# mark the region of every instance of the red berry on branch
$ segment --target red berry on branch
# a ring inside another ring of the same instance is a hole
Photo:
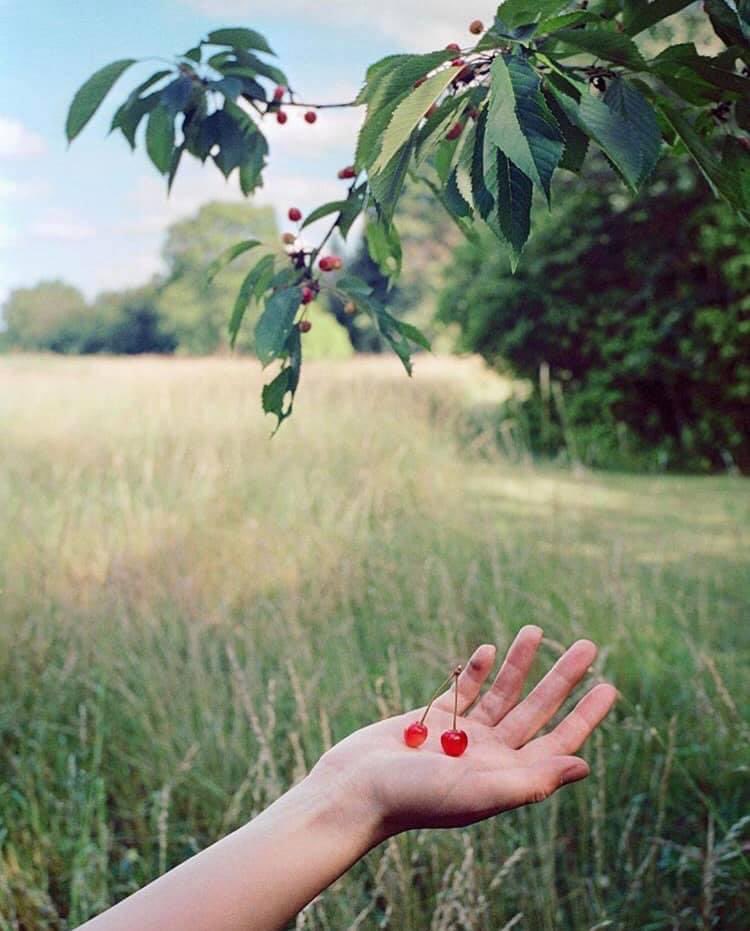
[[[322,271],[327,272],[340,269],[343,265],[342,260],[336,256],[324,256],[319,261],[319,267]]]
[[[288,119],[288,115],[283,111],[279,110],[276,115],[277,122],[282,125],[286,123]]]
[[[403,737],[406,744],[411,748],[418,748],[426,741],[428,734],[428,729],[422,722],[414,722],[404,729]]]
[[[454,67],[459,67],[464,65],[465,63],[464,59],[460,58],[458,58],[451,61],[451,66]]]
[[[296,222],[300,221],[302,218],[302,212],[296,207],[291,207],[288,212],[288,216],[291,221]]]
[[[298,328],[301,333],[305,333],[309,332],[312,328],[312,322],[306,319],[303,319],[298,324]],[[457,753],[453,755],[458,755]]]
[[[273,96],[274,101],[278,102],[282,100],[286,92],[286,87],[280,85],[275,88]]]
[[[458,73],[454,79],[454,83],[468,83],[473,80],[475,73],[474,69],[471,66],[467,65]]]
[[[354,166],[347,166],[339,170],[338,175],[338,179],[352,179],[356,177],[356,171]]]
[[[462,122],[457,122],[452,126],[448,132],[445,137],[448,140],[454,140],[458,138],[461,134],[464,128]]]
[[[481,20],[477,19],[470,23],[469,28],[469,32],[474,35],[479,35],[483,33],[485,28],[483,23]]]
[[[295,234],[289,232],[285,232],[282,236],[282,242],[287,245],[292,245],[296,242],[296,238]]]
[[[350,316],[355,314],[357,310],[356,304],[352,301],[348,301],[344,306],[344,310],[345,314],[350,315]]]
[[[305,112],[304,117],[305,121],[310,124],[314,124],[317,120],[317,114],[315,111],[312,110]]]
[[[423,76],[414,81],[414,88],[418,88],[419,87],[426,82],[427,78]]]
[[[311,287],[305,286],[302,289],[301,302],[306,305],[312,302],[316,297],[316,292]]]
[[[446,51],[457,52],[461,51],[460,45],[454,42],[449,44],[445,47]]]
[[[444,732],[441,736],[441,744],[444,752],[448,755],[454,757],[461,756],[467,748],[468,744],[468,736],[465,731],[453,729]]]

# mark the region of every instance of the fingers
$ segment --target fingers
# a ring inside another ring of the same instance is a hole
[[[597,648],[590,640],[579,640],[571,646],[526,698],[505,716],[497,726],[496,733],[510,747],[517,748],[526,743],[555,713],[573,689],[583,677],[596,656]]]
[[[483,684],[494,665],[496,650],[493,644],[483,644],[476,649],[458,678],[458,713],[463,714],[475,701]],[[447,711],[452,711],[454,706],[454,694],[452,683],[450,687],[434,702],[434,706]]]
[[[561,787],[578,781],[587,777],[590,771],[587,763],[579,757],[564,755],[551,757],[534,763],[528,766],[488,773],[484,776],[480,790],[482,802],[487,802],[487,808],[502,811],[545,800]]]
[[[617,691],[611,684],[601,684],[596,686],[584,696],[576,706],[553,731],[528,743],[523,751],[532,760],[540,759],[551,754],[571,754],[577,752],[594,730],[606,716],[616,701]]]
[[[543,635],[542,629],[534,625],[527,625],[519,631],[509,649],[492,686],[485,694],[470,715],[482,723],[494,726],[517,704]]]

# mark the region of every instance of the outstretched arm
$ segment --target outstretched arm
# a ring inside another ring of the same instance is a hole
[[[522,805],[543,800],[560,787],[586,777],[589,771],[586,762],[573,755],[610,710],[617,693],[610,684],[596,685],[551,732],[536,737],[585,675],[597,652],[591,641],[577,641],[522,701],[521,694],[543,633],[537,626],[520,630],[490,688],[479,694],[495,662],[495,648],[489,644],[478,648],[457,680],[459,727],[468,733],[469,747],[461,757],[448,757],[441,750],[440,733],[451,727],[455,695],[449,690],[435,702],[428,719],[429,737],[418,750],[404,745],[403,728],[419,718],[422,709],[383,720],[355,732],[325,754],[308,776],[252,821],[82,927],[90,931],[238,931],[278,929],[369,850],[388,837],[415,827],[461,827]]]

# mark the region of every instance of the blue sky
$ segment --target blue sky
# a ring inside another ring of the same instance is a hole
[[[167,200],[164,184],[141,151],[132,154],[124,139],[106,134],[115,103],[139,78],[155,69],[147,63],[124,74],[113,95],[68,151],[62,130],[69,101],[80,83],[98,67],[118,58],[181,53],[209,30],[222,25],[247,25],[265,33],[296,90],[317,102],[352,99],[368,63],[393,51],[439,48],[449,41],[466,41],[466,24],[476,16],[489,20],[496,5],[478,0],[470,8],[445,0],[427,4],[406,0],[336,0],[323,4],[307,0],[274,0],[268,4],[241,0],[22,0],[0,1],[0,303],[12,288],[59,276],[82,289],[90,297],[100,290],[139,285],[160,269],[160,250],[166,226],[212,199],[239,200],[234,182],[226,183],[215,167],[191,161]],[[335,171],[350,160],[360,116],[357,110],[323,112],[315,127],[305,124],[299,111],[292,112],[285,127],[270,124],[271,166],[258,202],[273,205],[281,215],[293,202],[304,210],[336,196],[340,188]]]

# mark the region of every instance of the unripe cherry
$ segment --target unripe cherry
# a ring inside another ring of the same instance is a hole
[[[460,45],[454,42],[450,43],[445,47],[446,51],[457,52],[461,51]]]
[[[302,212],[296,207],[291,207],[288,212],[288,216],[291,221],[296,222],[300,221],[302,218]]]
[[[276,115],[277,124],[278,123],[282,125],[286,123],[288,119],[288,115],[283,111],[279,110]]]
[[[286,92],[286,87],[281,85],[280,85],[275,88],[273,96],[274,101],[278,102],[282,100]]]
[[[317,114],[314,110],[309,110],[304,114],[304,118],[306,122],[310,124],[314,124],[317,120]]]
[[[306,319],[302,319],[298,324],[298,328],[301,333],[306,333],[310,331],[312,327],[312,322]]]
[[[485,29],[484,25],[482,21],[477,19],[470,23],[469,28],[469,32],[474,35],[479,35],[483,33]]]
[[[351,179],[356,177],[356,171],[354,166],[346,166],[338,171],[338,179]]]
[[[282,242],[287,245],[292,245],[296,242],[296,238],[295,234],[289,232],[285,232],[282,236]]]
[[[352,301],[348,301],[344,306],[344,313],[350,316],[355,314],[357,310],[356,304]]]
[[[302,287],[301,299],[301,303],[306,305],[310,303],[315,300],[316,296],[316,292],[311,288],[307,286]]]
[[[463,130],[463,124],[460,122],[456,122],[450,129],[446,134],[445,138],[452,141],[458,138],[461,134]]]

